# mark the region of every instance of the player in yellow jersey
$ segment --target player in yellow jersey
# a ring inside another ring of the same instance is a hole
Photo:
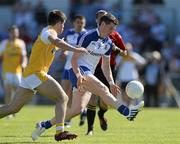
[[[43,29],[39,35],[32,48],[32,52],[31,53],[29,62],[23,73],[22,79],[19,87],[16,92],[13,100],[10,104],[0,107],[0,119],[10,114],[17,113],[23,106],[25,104],[30,100],[36,91],[42,94],[55,101],[56,105],[55,108],[55,112],[57,123],[56,128],[55,141],[59,141],[67,139],[69,140],[77,137],[77,135],[66,131],[64,131],[64,122],[66,111],[68,97],[61,87],[58,82],[49,75],[47,73],[52,62],[54,57],[55,52],[60,48],[64,50],[67,50],[75,52],[84,53],[88,53],[86,49],[79,47],[77,48],[68,44],[62,40],[58,38],[57,35],[62,33],[64,28],[64,24],[66,20],[66,17],[64,13],[58,10],[52,10],[48,15],[48,26]]]
[[[0,55],[2,58],[3,77],[5,93],[5,104],[9,104],[16,89],[19,86],[21,78],[22,73],[22,69],[24,69],[27,63],[26,48],[25,42],[23,40],[19,39],[19,29],[15,26],[13,26],[9,28],[9,38],[2,41],[0,47]],[[14,115],[9,115],[8,118],[10,118]]]

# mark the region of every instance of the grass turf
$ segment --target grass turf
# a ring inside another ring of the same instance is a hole
[[[180,144],[180,109],[144,109],[137,117],[134,122],[129,122],[123,117],[119,115],[116,111],[111,109],[107,112],[106,117],[107,117],[109,126],[107,131],[105,132],[100,129],[99,122],[97,118],[96,118],[94,130],[94,136],[86,136],[85,134],[87,129],[87,125],[80,127],[78,125],[79,121],[79,117],[74,118],[72,121],[72,126],[69,130],[78,134],[80,136],[76,140],[72,141],[63,141],[59,143],[66,144]],[[0,120],[0,144],[28,144],[32,143],[45,144],[49,144],[58,143],[54,141],[54,136],[55,128],[52,128],[44,133],[41,138],[34,142],[32,141],[30,136],[32,131],[34,130],[35,124],[37,121],[45,119],[52,117],[53,113],[53,106],[26,106],[17,114],[15,118],[11,120],[7,120],[6,118]]]

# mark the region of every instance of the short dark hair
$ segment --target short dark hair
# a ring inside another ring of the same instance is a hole
[[[9,32],[13,30],[17,29],[19,28],[15,25],[12,25],[11,28],[10,26],[8,30]]]
[[[96,12],[96,20],[100,14],[104,15],[108,13],[108,12],[104,10],[100,10]]]
[[[99,23],[99,25],[103,22],[107,23],[105,24],[110,24],[111,22],[115,24],[115,25],[119,25],[119,21],[118,20],[115,16],[110,13],[108,13],[106,14],[100,18]]]
[[[63,22],[62,23],[66,21],[67,17],[66,16],[62,11],[58,10],[54,10],[50,12],[49,11],[48,18],[48,25],[54,25],[59,22]]]
[[[86,18],[82,15],[75,15],[72,20],[73,22],[77,20],[75,19],[79,19],[82,20]]]

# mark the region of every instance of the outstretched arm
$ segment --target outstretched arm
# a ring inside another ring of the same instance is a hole
[[[120,94],[120,89],[114,82],[111,69],[110,66],[110,57],[104,56],[102,58],[102,66],[101,67],[104,75],[109,83],[110,87],[111,93],[116,96],[116,94],[117,96],[119,92]]]
[[[72,67],[75,74],[77,78],[77,88],[78,86],[78,89],[82,82],[83,78],[83,77],[80,71],[79,67],[77,63],[78,59],[79,58],[81,54],[77,53],[74,53],[72,58],[71,61]]]
[[[50,42],[59,48],[61,48],[63,50],[71,51],[75,52],[84,53],[88,53],[86,49],[81,47],[75,47],[69,44],[63,40],[60,39],[56,37],[54,37],[51,35],[50,34],[48,38]]]

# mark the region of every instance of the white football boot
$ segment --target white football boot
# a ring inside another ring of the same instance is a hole
[[[37,123],[36,122],[36,127],[35,131],[32,132],[31,136],[33,141],[35,141],[40,137],[42,133],[44,133],[46,129],[43,127],[42,127],[41,123],[43,122],[41,121]]]
[[[144,101],[141,101],[140,103],[136,105],[129,108],[129,116],[128,114],[127,118],[129,121],[133,121],[136,116],[139,112],[140,111],[141,111],[144,106]]]

